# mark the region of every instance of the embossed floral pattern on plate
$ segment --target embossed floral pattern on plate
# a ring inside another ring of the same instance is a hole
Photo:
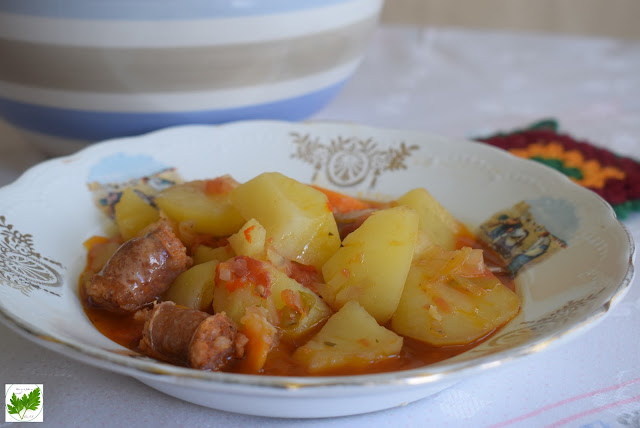
[[[61,264],[38,253],[35,249],[32,235],[20,233],[13,225],[8,223],[4,216],[0,216],[0,283],[18,290],[28,296],[33,290],[40,290],[58,296],[62,293],[63,278],[60,270],[64,269]]]

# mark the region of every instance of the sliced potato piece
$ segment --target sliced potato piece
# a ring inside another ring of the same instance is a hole
[[[268,322],[281,329],[283,337],[290,338],[298,337],[329,317],[332,311],[322,299],[309,289],[303,286],[267,262],[243,256],[239,256],[219,265],[217,272],[213,303],[214,313],[223,311],[236,322],[240,322],[247,308],[254,306],[262,307],[266,310]]]
[[[396,201],[397,204],[407,206],[412,208],[419,214],[419,228],[427,235],[428,241],[445,249],[452,250],[456,248],[456,241],[457,235],[461,233],[464,228],[462,224],[447,210],[424,188],[417,188],[408,192]]]
[[[177,222],[193,222],[193,231],[216,236],[225,236],[233,234],[246,222],[241,215],[230,203],[228,193],[206,193],[207,182],[201,181],[193,181],[187,183],[175,185],[162,191],[156,196],[155,201],[158,206],[168,217]]]
[[[264,173],[237,187],[230,194],[231,201],[244,218],[254,218],[265,228],[267,243],[285,258],[307,265],[312,265],[319,269],[322,265],[340,246],[340,240],[336,223],[325,195],[316,189],[280,174],[281,173]]]
[[[208,261],[194,266],[182,273],[176,278],[169,289],[163,296],[164,300],[172,301],[179,305],[203,311],[208,311],[211,309],[215,283],[215,274],[217,261]]]
[[[399,305],[393,316],[391,328],[399,334],[417,339],[436,346],[456,345],[472,343],[511,320],[519,311],[520,303],[518,296],[498,280],[484,265],[481,250],[466,247],[460,250],[450,251],[434,248],[427,254],[412,264]]]
[[[258,221],[254,219],[251,219],[236,233],[228,238],[229,243],[236,255],[241,255],[259,259],[265,259],[265,253],[266,231]]]
[[[145,227],[158,220],[160,216],[158,210],[148,203],[131,188],[126,188],[123,192],[118,202],[115,206],[115,220],[122,237],[126,240],[136,237]]]
[[[195,265],[214,260],[217,261],[225,261],[235,256],[234,252],[230,245],[227,245],[220,247],[213,248],[205,245],[200,245],[196,247],[196,248],[192,257]]]
[[[382,325],[391,318],[399,302],[412,258],[418,231],[418,216],[414,210],[404,206],[378,210],[365,220],[361,226],[345,238],[342,246],[323,266],[322,271],[326,284],[320,286],[319,292],[335,311],[351,300],[356,300]]]
[[[364,368],[374,362],[398,355],[403,345],[403,338],[391,331],[379,325],[375,319],[361,306],[355,301],[349,301],[338,312],[331,316],[319,332],[308,342],[296,350],[293,358],[300,362],[312,373],[341,370],[352,368]]]

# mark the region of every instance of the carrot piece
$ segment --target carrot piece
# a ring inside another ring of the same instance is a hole
[[[338,192],[317,186],[310,185],[315,189],[320,191],[326,195],[328,199],[330,208],[332,212],[346,213],[351,211],[371,208],[371,205],[357,198]]]
[[[277,335],[277,331],[275,327],[269,323],[264,314],[258,307],[251,307],[246,310],[245,314],[241,319],[242,328],[240,332],[247,337],[248,341],[245,347],[246,354],[243,360],[240,362],[241,370],[247,373],[257,373],[261,370],[265,363],[269,352],[276,343]]]
[[[83,243],[83,244],[87,250],[87,262],[85,272],[95,273],[101,270],[108,260],[116,251],[123,241],[118,237],[109,238],[101,236],[92,236]]]
[[[110,238],[107,237],[94,235],[86,240],[83,244],[86,250],[90,251],[95,245],[102,244],[106,243],[110,241]]]
[[[251,235],[251,231],[257,226],[253,225],[244,230],[244,232],[245,238],[248,243],[251,243],[252,239]]]

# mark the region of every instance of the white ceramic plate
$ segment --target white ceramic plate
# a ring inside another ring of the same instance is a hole
[[[6,323],[39,344],[89,364],[133,376],[152,387],[179,398],[213,408],[255,415],[287,417],[323,417],[363,413],[396,406],[429,396],[466,377],[545,348],[601,319],[629,288],[633,273],[633,242],[605,201],[541,164],[516,158],[505,152],[479,143],[446,139],[426,134],[331,123],[246,122],[220,126],[188,126],[168,129],[135,138],[120,139],[94,145],[71,156],[47,161],[31,169],[13,184],[0,190],[0,315]],[[279,171],[303,182],[312,182],[356,195],[387,198],[398,196],[413,187],[425,186],[448,210],[471,227],[479,226],[494,214],[526,200],[536,220],[566,246],[538,263],[529,263],[518,272],[516,284],[524,303],[521,313],[499,333],[472,350],[449,360],[414,370],[382,374],[335,377],[290,377],[256,376],[200,371],[164,364],[136,354],[103,337],[86,318],[77,295],[77,280],[87,258],[81,243],[93,234],[103,234],[109,222],[96,207],[88,183],[112,183],[152,174],[171,166],[185,179],[207,178],[229,173],[241,182],[265,171]]]

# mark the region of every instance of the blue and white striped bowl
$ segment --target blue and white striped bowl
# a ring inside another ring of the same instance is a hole
[[[246,119],[304,119],[320,109],[334,97],[359,64],[369,36],[376,25],[383,0],[214,0],[105,0],[98,2],[88,0],[44,1],[38,0],[3,0],[0,5],[0,116],[26,133],[29,138],[52,154],[69,153],[89,143],[110,138],[141,134],[158,128],[187,123],[213,124]]]

